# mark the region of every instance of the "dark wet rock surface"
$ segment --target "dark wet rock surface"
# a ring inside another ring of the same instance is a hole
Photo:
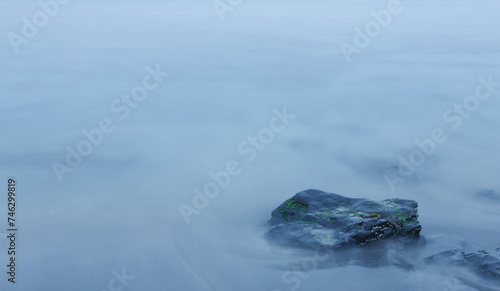
[[[292,246],[300,247],[313,250],[319,247],[326,249],[336,249],[341,247],[358,246],[364,246],[375,241],[391,239],[404,243],[413,243],[419,240],[421,228],[418,221],[417,201],[394,198],[378,201],[361,198],[351,198],[318,190],[305,190],[297,194],[283,203],[272,212],[272,217],[268,223],[270,228],[267,234],[268,238],[277,243]]]

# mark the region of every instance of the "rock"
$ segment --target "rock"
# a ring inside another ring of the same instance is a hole
[[[471,253],[467,253],[461,250],[450,250],[425,258],[426,263],[431,264],[451,264],[463,267],[466,267],[475,273],[481,276],[500,281],[500,259],[492,253],[482,250]]]
[[[497,192],[492,190],[482,190],[484,191],[477,192],[475,196],[475,198],[481,201],[491,202],[495,202],[500,203],[500,193]]]
[[[387,199],[379,202],[361,198],[350,198],[335,194],[312,189],[299,192],[293,197],[284,202],[272,212],[272,216],[268,223],[269,229],[266,236],[276,243],[310,249],[334,249],[351,246],[362,246],[375,241],[388,239],[397,240],[404,243],[417,242],[420,236],[421,227],[417,219],[417,202],[411,200],[397,199]]]

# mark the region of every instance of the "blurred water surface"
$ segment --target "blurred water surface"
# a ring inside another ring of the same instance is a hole
[[[414,270],[392,267],[369,268],[354,264],[341,267],[316,269],[291,281],[286,265],[304,257],[269,245],[262,236],[271,211],[287,198],[304,189],[315,188],[350,196],[380,200],[395,197],[418,200],[422,234],[428,237],[428,254],[464,240],[477,249],[492,250],[500,246],[499,204],[474,201],[475,192],[487,189],[499,191],[500,91],[492,94],[455,129],[442,116],[473,93],[481,76],[500,80],[499,4],[494,1],[401,1],[403,11],[348,63],[339,47],[342,42],[354,43],[355,30],[373,19],[371,12],[386,9],[388,1],[245,1],[220,20],[210,1],[70,1],[15,54],[7,36],[11,32],[21,35],[22,17],[31,18],[40,8],[36,1],[5,2],[0,9],[1,26],[0,117],[0,169],[2,176],[18,178],[18,249],[18,282],[13,290],[106,290],[114,269],[135,276],[123,290],[476,290],[462,285],[453,272],[442,272],[416,262]],[[193,188],[201,189],[212,180],[208,172],[221,172],[232,159],[238,162],[242,171],[187,225],[178,209],[180,203],[192,206]],[[55,161],[63,163],[69,146],[75,148],[85,137],[81,131],[96,129],[103,118],[109,118],[115,127],[81,164],[59,181],[51,165]],[[418,149],[414,141],[431,138],[434,129],[441,128],[447,137],[414,173],[391,191],[383,174],[397,171],[399,159]],[[170,75],[122,120],[111,108],[113,102],[142,83],[148,66],[166,71]],[[264,147],[250,163],[237,147],[268,126],[276,110],[284,109],[297,116]],[[0,252],[1,262],[7,262],[7,251]],[[1,288],[13,288],[3,278]],[[6,206],[0,212],[6,218]],[[8,248],[4,239],[0,248]]]

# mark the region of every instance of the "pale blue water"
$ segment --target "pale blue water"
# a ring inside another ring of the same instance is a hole
[[[472,199],[477,190],[488,189],[499,191],[500,86],[455,129],[458,113],[450,113],[455,122],[443,120],[443,115],[475,92],[481,76],[500,80],[500,38],[497,1],[441,1],[401,1],[402,12],[393,16],[390,24],[348,63],[339,46],[343,42],[352,44],[356,29],[374,18],[369,12],[386,9],[389,1],[276,1],[246,0],[220,20],[210,1],[69,1],[15,54],[7,34],[11,32],[22,35],[22,17],[30,18],[41,9],[36,1],[5,2],[0,7],[1,60],[0,83],[0,178],[16,177],[18,186],[18,270],[16,285],[6,282],[7,241],[0,237],[0,285],[2,290],[104,290],[115,276],[113,269],[135,277],[124,286],[117,280],[114,286],[130,290],[473,290],[462,285],[454,272],[419,265],[411,272],[394,267],[368,268],[356,266],[322,269],[294,275],[301,282],[287,281],[287,267],[276,267],[304,258],[270,246],[262,236],[271,211],[287,198],[304,189],[315,188],[350,196],[377,199],[396,197],[418,200],[422,233],[429,239],[429,255],[463,239],[476,248],[490,250],[500,247],[500,212],[497,204],[482,204]],[[429,139],[436,128],[441,128],[447,137],[411,176],[391,190],[383,173],[397,170],[400,155],[407,158],[416,147],[414,140]],[[187,226],[178,208],[181,203],[193,206],[194,188],[203,189],[212,179],[209,173],[224,170],[228,162],[235,160],[241,170],[199,214],[190,216],[191,223]],[[61,182],[51,166],[54,161],[64,165],[67,145],[74,149],[85,137],[82,131],[96,129],[102,119],[110,120],[114,128],[71,173],[63,173]],[[118,98],[142,84],[150,66],[170,75],[124,116],[115,106],[127,104]],[[268,140],[249,162],[241,151],[252,148],[247,138],[258,135],[284,107],[294,118]],[[6,190],[0,196],[0,233],[6,233]]]

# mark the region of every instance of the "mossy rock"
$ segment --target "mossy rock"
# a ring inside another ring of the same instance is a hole
[[[300,192],[284,202],[272,212],[271,218],[268,223],[269,229],[267,237],[277,243],[313,249],[319,245],[324,248],[333,248],[353,246],[362,246],[378,240],[387,239],[397,239],[405,243],[411,243],[419,240],[421,227],[419,224],[417,211],[418,205],[416,201],[395,198],[381,201],[374,201],[362,198],[351,198],[332,193],[312,189]]]

